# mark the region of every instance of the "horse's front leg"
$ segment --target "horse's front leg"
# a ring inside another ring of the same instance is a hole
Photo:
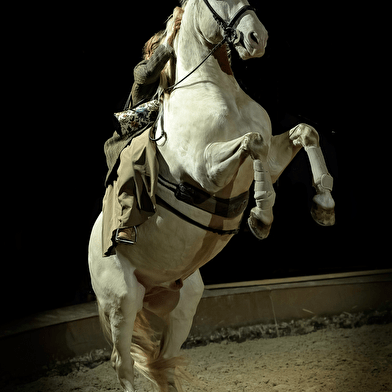
[[[208,183],[205,187],[214,193],[218,192],[231,182],[244,160],[249,156],[250,144],[253,139],[252,133],[250,133],[233,140],[225,142],[215,142],[208,145],[205,149],[203,167],[205,163],[206,171],[206,178]]]
[[[257,133],[248,133],[243,136],[228,142],[218,142],[210,144],[206,149],[205,154],[207,173],[207,177],[209,181],[216,185],[217,189],[222,189],[232,181],[236,177],[236,181],[240,184],[241,191],[248,189],[253,179],[255,180],[255,191],[254,195],[256,202],[256,206],[252,209],[248,222],[250,229],[257,238],[263,239],[268,236],[273,219],[273,214],[272,209],[275,199],[275,194],[272,184],[268,161],[269,147],[269,142]],[[253,159],[254,179],[250,170],[240,176],[236,176],[240,168],[249,156]]]
[[[319,142],[319,136],[316,130],[311,126],[304,124],[300,124],[289,131],[288,135],[294,146],[304,147],[309,159],[313,176],[313,184],[316,190],[316,194],[313,199],[313,204],[311,214],[314,220],[319,224],[323,226],[331,226],[335,224],[335,214],[334,209],[335,203],[332,197],[331,193],[333,186],[333,178],[328,172],[322,151]]]

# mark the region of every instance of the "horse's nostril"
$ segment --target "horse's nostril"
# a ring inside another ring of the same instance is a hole
[[[258,38],[257,33],[253,32],[251,32],[249,36],[251,40],[255,42],[257,44],[259,43],[259,39]]]

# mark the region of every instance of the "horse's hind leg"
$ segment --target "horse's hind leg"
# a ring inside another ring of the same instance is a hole
[[[125,392],[135,392],[134,385],[134,362],[130,355],[132,339],[132,333],[136,317],[136,313],[134,312],[124,313],[122,309],[125,303],[113,306],[108,302],[100,301],[98,300],[100,320],[104,331],[113,346],[111,358],[112,365],[116,372],[117,373],[118,379]]]
[[[180,291],[180,299],[178,304],[174,310],[167,316],[167,324],[164,330],[161,343],[161,356],[166,359],[174,358],[179,356],[181,347],[187,338],[190,331],[195,313],[203,293],[204,285],[199,270],[194,273],[184,281],[184,285]],[[171,369],[168,374],[169,388],[169,392],[180,392],[183,390],[175,378],[174,369]]]
[[[137,293],[129,292],[119,301],[119,308],[114,310],[109,318],[111,327],[113,347],[112,359],[112,365],[116,372],[120,383],[126,392],[135,392],[134,385],[134,361],[131,356],[131,349],[134,326],[137,314],[140,307],[136,306],[137,298]]]
[[[134,362],[131,356],[131,348],[134,325],[136,319],[137,313],[141,310],[144,296],[144,288],[137,281],[132,271],[126,268],[122,269],[117,267],[109,268],[100,276],[101,280],[99,287],[95,281],[94,289],[97,295],[100,311],[100,318],[103,328],[113,345],[113,350],[111,359],[112,365],[116,372],[120,383],[126,392],[135,392],[134,385]],[[116,255],[106,259],[105,260],[107,266],[115,264]]]

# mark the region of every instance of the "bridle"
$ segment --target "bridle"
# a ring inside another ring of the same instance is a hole
[[[223,45],[226,41],[234,45],[238,43],[242,40],[242,34],[237,30],[233,27],[238,20],[244,13],[248,11],[252,11],[256,12],[256,9],[250,5],[246,5],[240,8],[231,19],[229,22],[226,22],[215,10],[211,5],[208,0],[203,0],[206,5],[211,12],[214,18],[217,23],[223,30],[223,39],[213,48],[212,48],[208,54],[192,71],[179,81],[173,85],[166,88],[163,92],[170,92],[174,90],[177,86],[191,75],[212,55]]]
[[[247,10],[256,12],[256,9],[250,5],[246,5],[240,8],[232,18],[229,22],[226,22],[215,10],[211,5],[208,0],[203,0],[206,5],[209,9],[218,25],[223,29],[224,33],[224,40],[229,42],[235,44],[239,42],[241,38],[241,33],[233,27],[238,20]]]

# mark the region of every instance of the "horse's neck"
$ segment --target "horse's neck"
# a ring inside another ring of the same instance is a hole
[[[177,64],[176,81],[180,80],[190,73],[193,69],[197,67],[206,56],[214,47],[216,45],[202,43],[194,34],[185,34],[177,43]],[[227,80],[228,75],[232,79],[231,83],[236,84],[228,57],[226,43],[217,49],[197,71],[188,78],[188,83],[195,80],[206,82],[214,82],[217,88],[221,88],[221,83]]]

